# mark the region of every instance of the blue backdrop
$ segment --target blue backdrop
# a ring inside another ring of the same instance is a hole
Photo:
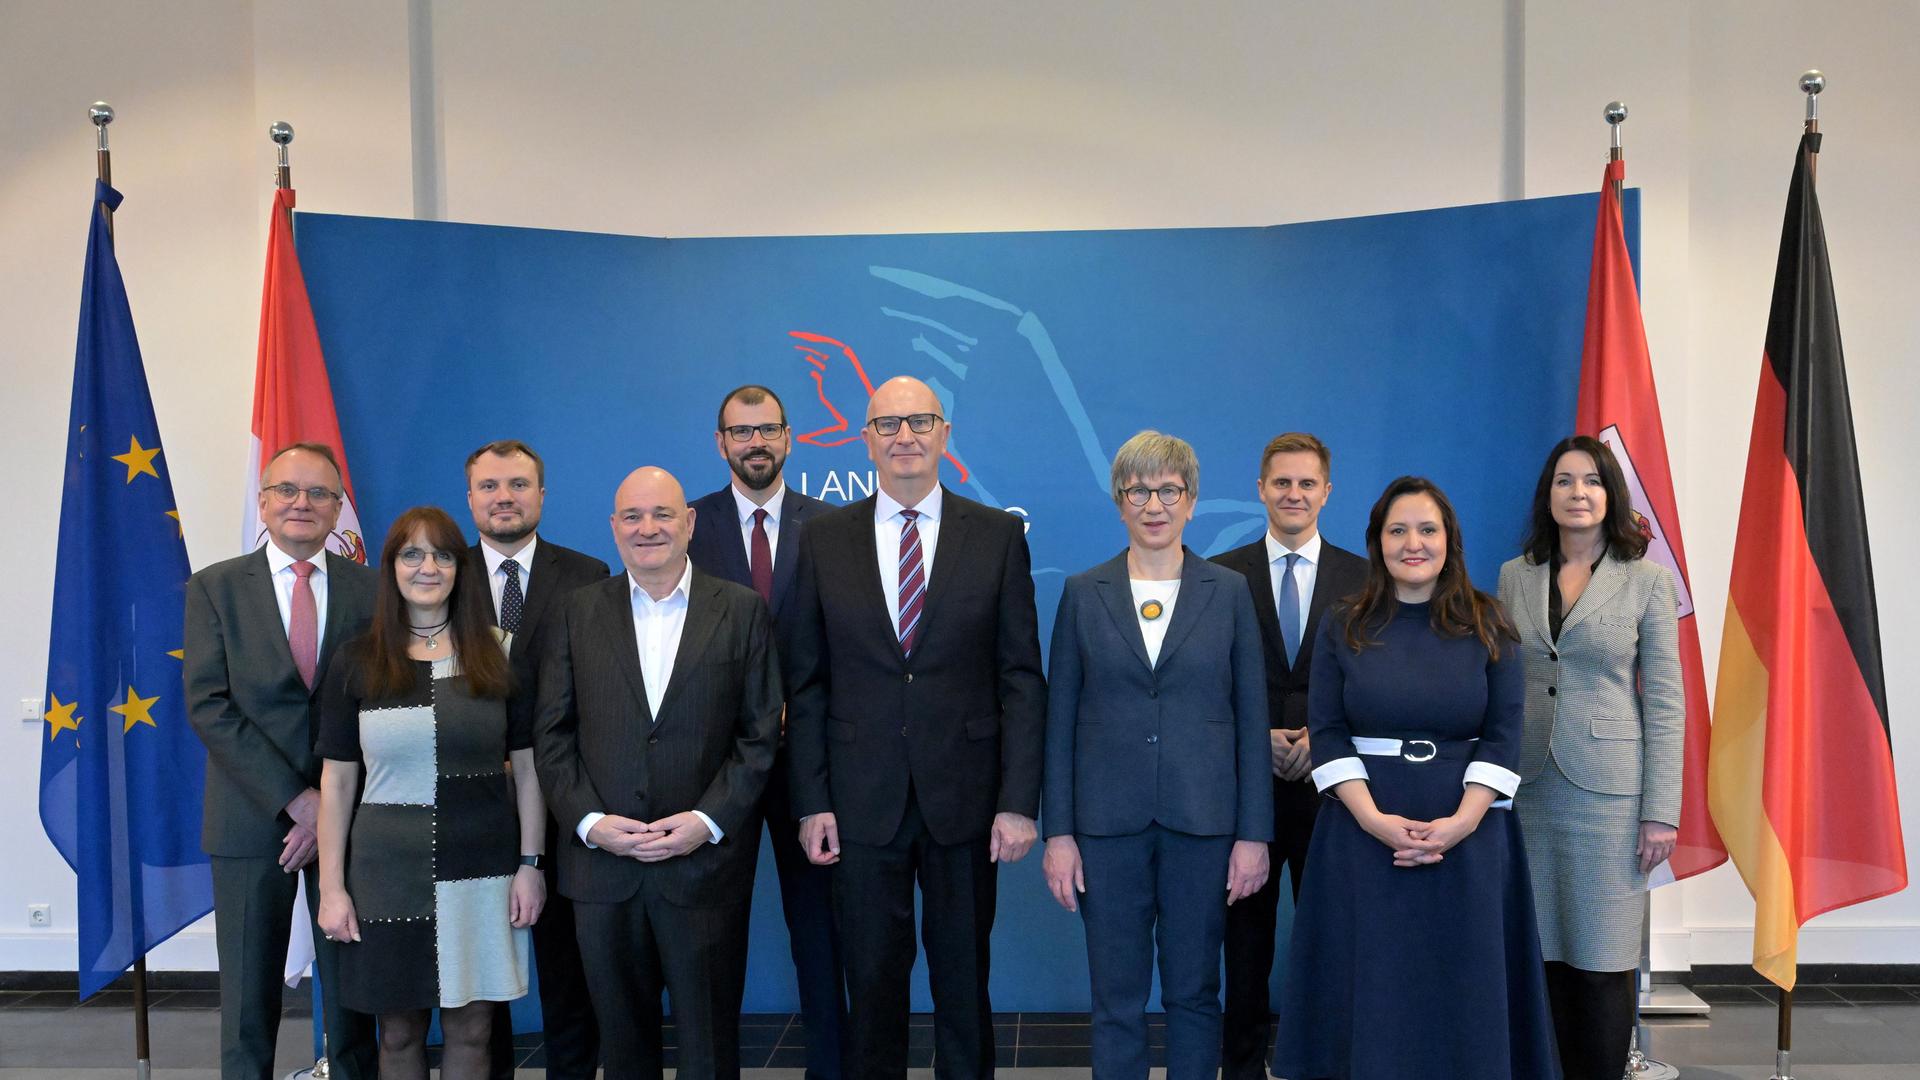
[[[1117,553],[1125,537],[1107,492],[1109,454],[1134,431],[1150,426],[1192,441],[1203,465],[1190,546],[1208,555],[1258,538],[1265,518],[1254,492],[1260,447],[1281,430],[1313,430],[1333,448],[1332,493],[1321,523],[1330,541],[1359,551],[1369,504],[1389,479],[1407,472],[1431,475],[1457,503],[1474,578],[1490,589],[1499,563],[1516,552],[1539,456],[1572,425],[1596,198],[1584,195],[1263,228],[673,240],[301,213],[299,251],[326,355],[369,547],[377,552],[387,523],[410,504],[437,503],[465,522],[462,462],[473,447],[502,436],[526,439],[547,459],[546,536],[616,562],[608,526],[612,490],[634,466],[664,465],[696,496],[726,482],[712,437],[719,396],[741,382],[764,382],[783,396],[797,440],[788,482],[836,503],[866,496],[874,481],[858,434],[869,386],[908,373],[933,385],[954,427],[943,477],[962,494],[1027,516],[1044,643],[1064,576]],[[992,991],[1001,1010],[1085,1010],[1088,998],[1082,928],[1046,895],[1035,856],[1002,872]],[[791,1011],[796,999],[770,857],[763,852],[754,908],[747,1011]],[[1628,193],[1628,237],[1636,237],[1637,192]],[[916,1009],[929,1007],[923,971],[916,973]]]

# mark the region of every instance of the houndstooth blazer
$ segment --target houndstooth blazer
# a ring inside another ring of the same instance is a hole
[[[1670,570],[1648,559],[1622,560],[1609,556],[1601,561],[1584,593],[1565,615],[1558,643],[1552,638],[1547,608],[1550,566],[1516,558],[1502,565],[1498,591],[1519,632],[1526,677],[1526,720],[1519,770],[1524,784],[1538,778],[1550,752],[1564,774],[1577,786],[1602,794],[1642,797],[1641,819],[1677,825],[1680,811],[1685,714],[1682,674],[1678,656],[1675,590]]]

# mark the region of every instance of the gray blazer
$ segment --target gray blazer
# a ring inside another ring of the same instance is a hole
[[[189,719],[208,751],[202,841],[207,854],[233,857],[279,855],[291,820],[282,812],[286,803],[319,781],[320,761],[313,753],[315,696],[339,647],[366,629],[373,607],[377,571],[327,552],[327,615],[312,689],[301,683],[281,619],[265,548],[206,567],[191,577],[187,586],[183,664]]]
[[[1178,594],[1156,664],[1149,666],[1130,587],[1125,554],[1067,580],[1054,625],[1050,661],[1043,804],[1044,835],[1118,836],[1138,833],[1154,823],[1186,834],[1268,842],[1274,834],[1265,660],[1258,621],[1244,576],[1187,551]]]
[[[1577,602],[1566,612],[1557,644],[1552,638],[1548,614],[1549,565],[1530,564],[1523,555],[1502,565],[1498,591],[1519,632],[1526,677],[1525,725],[1519,770],[1523,783],[1538,779],[1549,754],[1575,785],[1600,794],[1641,797],[1641,819],[1678,825],[1680,815],[1685,716],[1683,682],[1678,653],[1675,590],[1670,570],[1652,560],[1603,558]]]

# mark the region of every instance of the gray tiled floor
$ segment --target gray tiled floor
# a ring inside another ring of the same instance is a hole
[[[1920,1075],[1920,986],[1805,986],[1796,996],[1793,1071],[1802,1080],[1910,1080]],[[132,1056],[132,1025],[129,995],[109,993],[77,1006],[70,992],[0,993],[0,1080],[117,1080],[129,1075]],[[1714,1007],[1710,1018],[1651,1019],[1648,1050],[1657,1058],[1681,1067],[1686,1080],[1762,1080],[1771,1075],[1776,1012],[1770,999],[1748,986],[1707,986],[1697,990]],[[996,1017],[997,1066],[1027,1080],[1086,1077],[1089,1031],[1085,1014],[1031,1013]],[[215,1076],[218,1019],[216,994],[206,990],[155,994],[151,1024],[154,1076],[163,1080],[198,1080]],[[789,1016],[744,1017],[741,1046],[754,1080],[799,1080],[804,1052],[802,1028]],[[291,1007],[281,1032],[278,1061],[282,1074],[309,1062],[311,1034],[304,999],[290,994]],[[914,1078],[930,1076],[931,1043],[929,1017],[916,1016],[909,1034]],[[536,1035],[520,1037],[523,1077],[541,1077],[544,1057]],[[1153,1041],[1158,1057],[1161,1029],[1154,1017]]]

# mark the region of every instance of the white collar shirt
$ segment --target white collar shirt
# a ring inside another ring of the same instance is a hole
[[[774,564],[773,560],[777,558],[781,512],[785,491],[783,480],[763,506],[756,505],[730,482],[728,486],[736,507],[743,546],[750,564],[755,511],[765,509],[767,516],[765,525],[769,546],[769,570]]]
[[[265,548],[283,631],[290,633],[293,591],[298,577],[291,567],[298,560],[280,549],[270,537]],[[315,600],[317,621],[315,646],[316,654],[323,647],[328,611],[327,562],[326,551],[322,551],[306,561],[314,565],[315,569],[309,576],[309,585]]]
[[[878,572],[891,624],[897,631],[899,622],[900,539],[906,520],[902,511],[908,509],[883,490],[877,490],[874,525]],[[936,484],[928,495],[912,508],[919,514],[916,524],[921,544],[922,571],[930,591],[935,565],[935,557],[943,508],[943,488]]]
[[[493,603],[493,610],[497,617],[500,611],[507,576],[502,566],[510,560],[518,565],[523,602],[529,594],[531,577],[538,540],[536,535],[530,539],[523,548],[512,556],[507,556],[482,540],[480,546],[488,573],[489,586]]]
[[[1304,636],[1313,595],[1323,538],[1317,532],[1294,553],[1278,541],[1270,530],[1265,536],[1266,550],[1270,566],[1270,581],[1274,607],[1277,616],[1281,594],[1282,576],[1286,571],[1285,555],[1298,554],[1292,573],[1298,592],[1298,607],[1299,625]]]

